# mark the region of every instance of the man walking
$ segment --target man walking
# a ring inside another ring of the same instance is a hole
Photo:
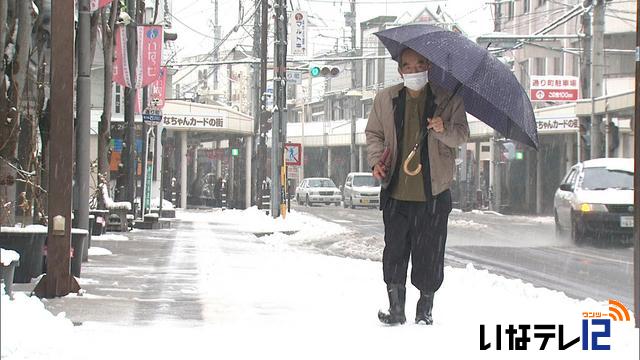
[[[451,199],[450,188],[453,180],[455,148],[468,140],[469,132],[463,101],[460,96],[453,96],[446,90],[428,81],[429,61],[421,55],[410,49],[405,49],[397,60],[399,73],[403,79],[403,83],[383,89],[375,98],[366,129],[368,160],[374,175],[382,184],[380,208],[383,212],[385,231],[383,259],[383,277],[386,284],[389,301],[389,312],[379,312],[378,317],[381,322],[389,325],[402,324],[406,321],[405,312],[405,302],[407,269],[410,257],[412,262],[411,283],[420,290],[420,296],[416,307],[415,322],[429,325],[433,324],[432,311],[434,295],[442,283],[448,216],[451,210]],[[413,149],[416,144],[415,154],[407,164],[403,164]],[[425,142],[420,140],[427,133]],[[386,149],[389,156],[384,156]]]

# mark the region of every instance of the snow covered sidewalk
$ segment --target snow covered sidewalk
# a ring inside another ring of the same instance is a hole
[[[307,240],[342,236],[347,230],[339,225],[294,212],[285,220],[272,220],[254,208],[243,211],[184,212],[171,230],[135,232],[127,235],[130,239],[99,239],[93,244],[107,249],[114,254],[95,258],[86,267],[81,283],[86,292],[80,301],[75,294],[48,303],[49,308],[62,309],[73,304],[75,313],[83,315],[82,326],[76,326],[63,314],[51,315],[38,300],[17,292],[14,302],[3,295],[1,305],[1,353],[3,359],[168,359],[179,358],[210,359],[381,359],[536,358],[638,359],[638,333],[631,322],[611,322],[611,337],[601,340],[612,347],[607,351],[581,350],[581,343],[559,352],[557,337],[550,339],[546,350],[538,350],[542,339],[532,337],[535,324],[564,324],[565,342],[581,335],[582,312],[608,312],[608,304],[588,300],[578,301],[559,293],[490,274],[473,268],[446,268],[444,285],[436,295],[434,307],[435,326],[428,327],[411,324],[395,327],[379,325],[376,312],[388,306],[379,262],[336,257],[306,252],[295,246]],[[509,339],[503,330],[509,325],[531,325],[529,351],[509,351]],[[413,319],[418,292],[408,286],[407,319]],[[486,327],[486,341],[493,344],[491,350],[480,351],[480,324]],[[502,351],[495,350],[495,327],[502,324]],[[157,245],[157,258],[152,258],[142,248]],[[103,310],[90,305],[98,300]],[[254,236],[266,232],[277,232],[269,236]],[[142,291],[145,285],[154,291]],[[285,236],[282,231],[296,232]]]

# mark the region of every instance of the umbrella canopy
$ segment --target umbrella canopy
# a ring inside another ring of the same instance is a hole
[[[431,25],[421,24],[413,24],[385,30],[375,33],[387,49],[394,60],[398,61],[403,50],[410,48],[427,58],[432,64],[428,79],[452,91],[459,85],[458,94],[462,96],[467,111],[506,137],[537,148],[538,144],[537,128],[532,106],[526,93],[509,68],[483,48],[460,34]]]

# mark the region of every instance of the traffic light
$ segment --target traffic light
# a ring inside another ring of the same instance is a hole
[[[316,65],[311,65],[309,68],[310,75],[313,77],[323,77],[330,78],[338,76],[340,73],[340,68],[335,66],[326,65],[322,66]]]
[[[229,147],[231,155],[231,156],[235,157],[239,156],[240,150],[242,146],[242,141],[238,138],[233,138],[233,137],[229,139]]]

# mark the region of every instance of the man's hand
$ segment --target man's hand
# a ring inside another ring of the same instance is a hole
[[[379,163],[375,165],[373,169],[373,176],[379,180],[382,181],[386,176],[386,166],[382,164]]]
[[[441,133],[444,131],[444,127],[443,122],[441,117],[433,117],[435,118],[428,119],[428,124],[427,128],[429,129],[433,129],[436,133]]]

